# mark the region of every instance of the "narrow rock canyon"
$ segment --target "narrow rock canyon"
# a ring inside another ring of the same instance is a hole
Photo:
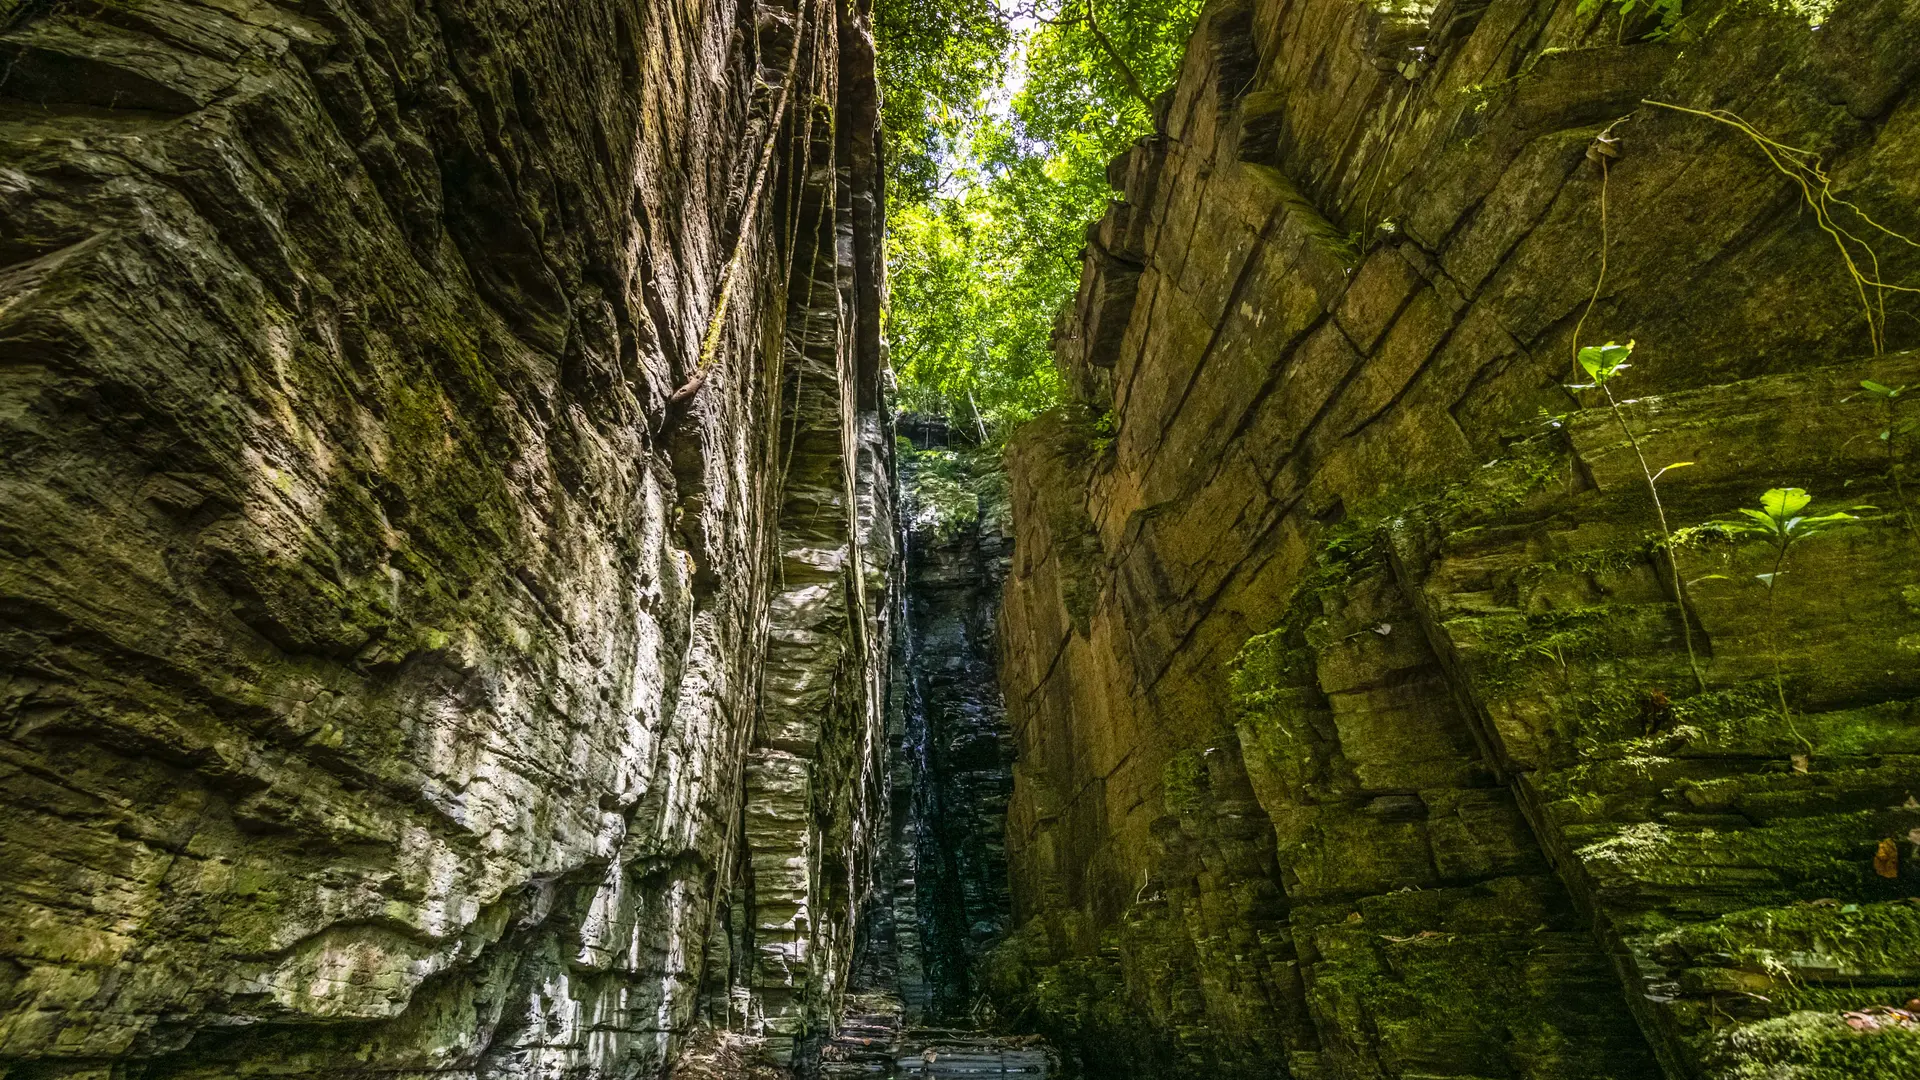
[[[1108,168],[1113,201],[1087,232],[1078,294],[1053,324],[1065,399],[1006,443],[896,408],[887,337],[887,154],[870,6],[858,0],[0,0],[0,1080],[361,1077],[580,1080],[1022,1076],[1114,1080],[1890,1080],[1920,1076],[1920,481],[1920,39],[1920,0],[1700,0],[1675,34],[1650,9],[1593,0],[1212,0],[1146,136]]]

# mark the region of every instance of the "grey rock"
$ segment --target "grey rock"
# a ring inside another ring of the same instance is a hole
[[[870,863],[892,559],[891,448],[879,400],[873,58],[860,15],[817,5],[696,8],[662,3],[275,4],[145,0],[104,6],[5,4],[0,13],[0,642],[0,1071],[47,1076],[417,1075],[623,1077],[658,1075],[699,1014],[788,1054],[793,1033],[828,1026],[851,959],[850,920]],[[710,356],[702,352],[737,236],[741,270]],[[821,110],[779,107],[798,35],[798,89]],[[769,138],[764,197],[750,195]]]

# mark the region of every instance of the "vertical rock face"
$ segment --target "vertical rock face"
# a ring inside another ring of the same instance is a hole
[[[1920,384],[1911,297],[1872,285],[1920,286],[1919,234],[1920,8],[1894,0],[1843,0],[1818,18],[1703,4],[1665,41],[1614,8],[1529,0],[1389,6],[1315,0],[1253,0],[1210,7],[1155,132],[1109,169],[1123,195],[1091,233],[1080,297],[1056,344],[1079,404],[1028,429],[1010,452],[1016,543],[1003,620],[1002,672],[1019,750],[1008,840],[1018,934],[996,955],[991,983],[1003,1005],[1071,1043],[1094,1075],[1365,1077],[1890,1076],[1920,1068],[1920,1028],[1889,1010],[1920,994],[1920,865],[1920,536],[1901,410],[1859,386]],[[1794,486],[1855,517],[1790,546],[1724,528],[1661,534],[1739,515],[1768,488]],[[1575,345],[1637,341],[1611,408],[1575,363]],[[1784,144],[1817,153],[1831,189],[1797,184]]]
[[[918,446],[902,450],[905,571],[900,641],[894,825],[899,853],[895,906],[895,935],[906,924],[903,991],[910,1012],[951,1019],[966,1016],[977,999],[976,962],[1007,931],[1010,911],[1004,837],[1014,751],[996,676],[995,625],[1011,547],[1004,475],[985,450],[949,447],[946,430],[940,422],[909,418],[902,435]]]
[[[871,39],[852,5],[583,2],[45,3],[0,3],[0,976],[0,1071],[37,1076],[418,1075],[632,1077],[658,1074],[698,1012],[764,1037],[777,1058],[830,1014],[850,957],[851,924],[876,846],[893,536],[890,433],[879,402],[879,206]]]

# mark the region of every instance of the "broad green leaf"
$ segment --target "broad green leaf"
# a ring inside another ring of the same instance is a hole
[[[1771,588],[1777,575],[1774,573],[1763,573],[1754,575],[1759,580]]]
[[[1765,535],[1778,547],[1785,548],[1796,540],[1808,537],[1834,524],[1849,520],[1856,520],[1855,515],[1846,511],[1836,511],[1814,517],[1797,514],[1811,501],[1811,496],[1801,488],[1769,489],[1761,498],[1762,508],[1740,507],[1736,511],[1747,520],[1731,519],[1708,523],[1732,535]],[[1872,510],[1871,506],[1854,506],[1852,510]]]
[[[1801,488],[1777,488],[1766,491],[1761,497],[1761,504],[1766,514],[1778,520],[1783,520],[1803,509],[1811,502],[1811,495]]]
[[[1613,342],[1598,346],[1582,347],[1577,354],[1580,365],[1595,381],[1596,385],[1605,383],[1630,366],[1627,361],[1632,354],[1635,344],[1632,340],[1623,345]]]
[[[1856,516],[1850,513],[1842,512],[1835,512],[1827,515],[1794,520],[1798,523],[1798,531],[1800,535],[1809,535],[1822,530],[1832,525],[1845,521],[1857,520]]]

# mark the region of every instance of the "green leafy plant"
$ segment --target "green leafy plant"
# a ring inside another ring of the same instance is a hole
[[[1578,364],[1592,382],[1568,386],[1575,391],[1598,389],[1602,391],[1612,414],[1632,449],[1642,472],[1652,502],[1670,567],[1675,602],[1679,610],[1690,665],[1698,690],[1705,691],[1706,685],[1695,647],[1678,564],[1678,555],[1659,494],[1658,481],[1670,471],[1691,466],[1693,462],[1677,462],[1666,465],[1656,471],[1649,464],[1636,435],[1611,387],[1630,366],[1629,362],[1636,344],[1630,340],[1625,346],[1611,341],[1603,345],[1580,348],[1577,354]]]
[[[901,409],[936,414],[997,444],[1033,415],[1062,403],[1063,389],[1050,348],[1056,314],[1079,286],[1087,226],[1113,198],[1106,165],[1153,128],[1155,99],[1175,81],[1202,3],[1193,0],[877,0],[874,7],[889,163],[887,256],[890,298],[885,331]]]
[[[1092,421],[1090,445],[1095,455],[1104,454],[1112,444],[1116,435],[1116,427],[1114,415],[1110,409],[1097,415]]]
[[[1802,488],[1770,488],[1761,495],[1759,508],[1740,507],[1740,518],[1710,523],[1722,532],[1734,536],[1757,536],[1772,544],[1776,551],[1771,571],[1754,576],[1766,587],[1766,635],[1776,694],[1781,715],[1789,730],[1811,752],[1814,746],[1795,728],[1785,693],[1777,631],[1776,598],[1780,576],[1787,571],[1787,560],[1795,545],[1839,523],[1856,519],[1854,514],[1842,510],[1820,515],[1803,514],[1813,497]],[[1856,505],[1855,510],[1873,509]]]
[[[1644,11],[1658,16],[1659,24],[1645,36],[1652,40],[1664,39],[1678,28],[1683,16],[1683,0],[1581,0],[1577,8],[1578,14],[1587,15],[1601,9],[1604,4],[1616,8],[1624,29],[1625,20],[1637,11]]]
[[[1904,522],[1910,531],[1918,531],[1908,502],[1904,494],[1899,442],[1917,427],[1914,420],[1900,420],[1897,407],[1910,388],[1904,384],[1898,387],[1890,387],[1872,380],[1862,380],[1861,385],[1863,391],[1879,400],[1883,405],[1885,426],[1877,435],[1888,456],[1889,472]]]

